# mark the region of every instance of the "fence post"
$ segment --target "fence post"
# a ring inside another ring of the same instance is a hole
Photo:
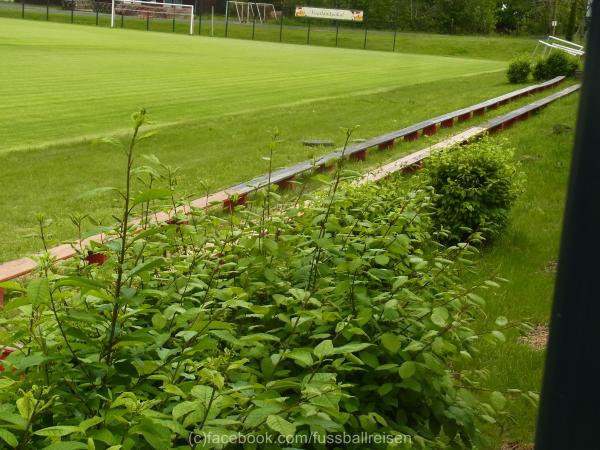
[[[146,22],[146,31],[149,31],[149,27],[150,15],[147,15],[146,18],[147,19]]]
[[[73,24],[74,22],[74,12],[75,4],[73,1],[71,8],[71,15],[70,20],[71,18],[70,23]]]
[[[46,0],[46,21],[49,21],[49,0]]]
[[[255,31],[256,19],[256,15],[253,14],[253,18],[252,33],[252,40],[256,39],[255,38]]]
[[[21,18],[25,19],[24,18],[25,14],[25,0],[22,0],[22,9],[21,13],[22,11]]]
[[[125,27],[124,26],[124,16],[121,12],[121,28]]]
[[[175,16],[173,16],[172,21],[172,32],[175,32]]]
[[[336,21],[336,31],[335,42],[335,46],[338,47],[339,28],[339,21]]]
[[[198,34],[201,35],[202,19],[202,0],[198,0],[197,2],[198,22]]]
[[[100,10],[96,9],[96,18],[95,25],[98,26],[99,24],[99,11]]]
[[[283,42],[282,41],[283,23],[284,11],[282,6],[280,22],[279,38],[279,42]]]
[[[310,39],[311,25],[311,21],[309,17],[308,21],[307,34],[307,45],[310,45]]]
[[[226,2],[226,8],[225,15],[226,13],[225,20],[225,37],[228,37],[228,21],[229,17],[228,12],[229,14],[228,7],[228,2]]]

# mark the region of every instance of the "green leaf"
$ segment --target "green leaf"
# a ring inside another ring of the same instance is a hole
[[[279,433],[283,436],[293,436],[296,430],[296,426],[279,416],[269,415],[266,421],[267,425],[273,430]]]
[[[490,402],[494,408],[498,410],[502,410],[505,408],[506,404],[506,398],[501,392],[495,391],[491,393],[490,398]]]
[[[300,363],[300,367],[308,367],[313,365],[312,353],[310,349],[294,349],[296,350],[288,351],[285,355],[286,357],[294,360]]]
[[[60,437],[68,435],[77,432],[81,432],[80,427],[76,426],[53,426],[34,431],[34,434],[41,436],[56,437]]]
[[[2,391],[8,388],[15,383],[15,381],[11,379],[7,378],[0,378],[0,391]]]
[[[350,343],[340,347],[334,348],[332,354],[343,354],[357,352],[364,350],[369,347],[373,346],[373,344],[367,343]]]
[[[439,327],[444,327],[446,326],[449,315],[448,311],[446,308],[442,307],[437,307],[433,309],[431,317],[432,322]]]
[[[381,343],[390,353],[394,354],[398,353],[401,347],[400,337],[393,333],[389,332],[385,333],[381,336]]]
[[[376,263],[382,266],[386,266],[389,262],[389,257],[385,255],[381,254],[378,254],[374,259]]]
[[[148,260],[138,265],[130,271],[129,271],[126,278],[130,278],[136,275],[141,273],[150,271],[155,268],[165,264],[165,259],[161,257]]]
[[[84,432],[88,430],[90,428],[104,421],[103,420],[100,416],[96,416],[89,419],[87,419],[83,421],[79,424],[79,428]]]
[[[331,340],[325,340],[320,343],[314,348],[313,352],[317,357],[320,361],[321,360],[326,356],[333,354],[334,350],[333,344]]]
[[[50,302],[50,294],[48,282],[47,278],[34,278],[29,284],[27,290],[28,296],[32,304],[36,305],[47,304]]]
[[[84,443],[73,441],[63,441],[59,442],[56,442],[44,448],[44,450],[78,450],[83,449],[87,450],[88,446]]]
[[[407,361],[402,364],[398,370],[399,373],[402,378],[405,379],[411,378],[415,373],[416,371],[416,366],[415,362],[411,361]]]
[[[11,290],[13,291],[26,292],[26,289],[19,284],[19,283],[11,281],[8,281],[4,282],[0,282],[0,288],[2,288],[10,291]]]
[[[142,203],[154,200],[161,200],[166,199],[171,197],[172,191],[168,189],[149,189],[144,191],[135,197],[132,202],[132,208]]]
[[[15,447],[19,444],[15,435],[9,431],[3,428],[0,428],[0,438],[5,441],[8,445],[12,447]]]

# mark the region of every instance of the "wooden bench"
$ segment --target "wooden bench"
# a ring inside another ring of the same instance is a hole
[[[292,166],[275,170],[270,175],[266,174],[216,193],[192,201],[189,206],[177,208],[169,213],[162,212],[155,215],[153,220],[159,223],[168,222],[174,214],[189,214],[190,207],[202,209],[221,203],[225,209],[232,210],[236,206],[247,203],[248,195],[271,184],[278,184],[282,186],[289,186],[295,177],[312,170],[329,170],[343,156],[358,159],[366,159],[369,149],[374,148],[386,149],[392,147],[397,139],[411,141],[418,138],[420,134],[432,134],[437,132],[438,126],[448,126],[456,120],[467,120],[472,117],[482,115],[488,109],[497,107],[501,102],[514,99],[556,86],[565,78],[558,77],[543,83],[523,88],[486,101],[439,116],[381,136],[348,146],[346,150],[338,149],[320,157],[314,161],[303,161]],[[497,118],[491,120],[482,126],[487,131],[492,133],[513,125],[516,121],[523,120],[548,104],[579,89],[581,85],[576,85]],[[0,265],[0,282],[15,279],[30,273],[38,266],[32,258],[20,258]],[[66,244],[50,249],[50,253],[58,260],[65,260],[78,254],[76,248],[88,248],[91,242],[105,242],[105,235],[96,235],[74,244]],[[91,251],[86,257],[89,264],[101,264],[106,260],[103,254]],[[405,163],[409,165],[420,162],[422,154],[405,157]],[[3,305],[4,290],[0,287],[0,309]],[[134,224],[142,219],[134,219],[131,224]]]

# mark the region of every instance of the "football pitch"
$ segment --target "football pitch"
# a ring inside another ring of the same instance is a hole
[[[393,89],[414,84],[497,71],[503,68],[504,63],[485,60],[330,48],[156,33],[8,19],[0,19],[0,56],[2,63],[0,74],[0,152],[61,143],[117,132],[124,127],[131,112],[145,106],[157,123],[164,124],[259,110],[330,98],[337,98]]]

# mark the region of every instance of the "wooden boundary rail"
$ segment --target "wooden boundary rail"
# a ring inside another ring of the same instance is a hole
[[[427,120],[391,133],[349,146],[344,152],[344,156],[361,160],[366,159],[368,150],[372,148],[386,149],[391,148],[396,140],[403,139],[409,141],[415,140],[421,135],[434,135],[440,126],[448,128],[454,125],[456,119],[460,122],[468,120],[472,117],[482,115],[488,110],[495,109],[513,100],[554,87],[563,81],[564,77],[558,77],[543,83],[517,90],[484,102]],[[188,213],[190,208],[205,208],[220,202],[226,208],[231,209],[238,205],[246,203],[248,194],[265,187],[270,183],[285,186],[297,176],[314,169],[331,167],[342,155],[343,150],[336,150],[321,157],[315,161],[306,161],[272,172],[270,176],[264,175],[245,183],[239,184],[203,198],[192,201],[189,206],[179,208],[171,213],[164,212],[154,215],[155,222],[168,222],[177,213]],[[471,128],[440,143],[402,158],[366,175],[363,180],[375,181],[384,177],[391,173],[419,163],[435,150],[466,142],[474,137],[487,132],[494,133],[510,127],[519,121],[527,119],[532,114],[556,100],[577,91],[581,86],[577,84],[499,117],[494,118],[479,126]],[[26,257],[0,265],[0,282],[11,280],[28,274],[35,270],[37,264],[34,259]],[[99,234],[72,244],[64,244],[50,249],[49,252],[58,260],[65,260],[77,255],[77,248],[84,249],[92,242],[105,242],[106,236]],[[87,257],[89,263],[102,263],[105,259],[104,255],[90,252]],[[0,287],[0,308],[3,307],[4,290]]]

